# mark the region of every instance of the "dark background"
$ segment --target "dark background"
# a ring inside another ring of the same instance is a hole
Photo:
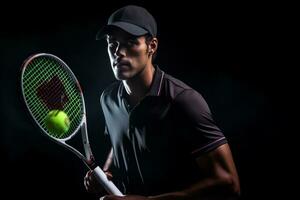
[[[24,60],[32,54],[43,52],[55,54],[67,63],[76,75],[82,85],[86,102],[89,137],[98,164],[102,165],[105,158],[107,147],[103,141],[104,120],[99,102],[99,96],[103,89],[114,80],[106,51],[105,41],[95,41],[95,33],[106,21],[111,12],[120,7],[131,3],[144,6],[154,15],[158,23],[159,50],[156,62],[163,70],[187,83],[202,94],[207,101],[217,122],[229,141],[240,176],[243,199],[255,199],[290,196],[294,186],[289,179],[295,178],[293,173],[295,158],[291,155],[293,138],[296,132],[292,130],[296,125],[291,122],[294,106],[289,94],[294,92],[293,87],[297,82],[291,71],[294,65],[289,64],[286,55],[289,49],[284,45],[291,42],[290,27],[289,23],[294,14],[281,5],[244,5],[240,4],[210,5],[191,3],[170,3],[165,6],[158,2],[133,1],[90,3],[86,2],[74,3],[70,6],[47,2],[40,2],[34,6],[27,4],[9,5],[2,7],[0,35],[1,99],[2,110],[0,143],[1,147],[1,193],[11,199],[21,198],[38,199],[50,198],[61,199],[97,199],[97,197],[86,192],[83,185],[83,177],[87,170],[82,162],[73,154],[49,140],[41,134],[30,117],[23,102],[20,85],[21,66]],[[74,141],[75,145],[81,144]]]

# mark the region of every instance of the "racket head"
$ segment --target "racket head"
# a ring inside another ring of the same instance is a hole
[[[66,63],[56,56],[48,53],[38,53],[27,58],[24,62],[22,67],[21,82],[22,93],[26,105],[32,117],[43,133],[55,140],[60,142],[64,142],[70,139],[74,136],[85,121],[85,103],[80,85],[76,77]],[[45,120],[51,110],[60,110],[66,113],[69,119],[70,123],[69,129],[63,133],[58,134],[48,131]]]

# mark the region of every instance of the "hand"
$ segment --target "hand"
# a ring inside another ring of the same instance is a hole
[[[100,200],[149,200],[149,198],[143,196],[135,195],[128,195],[121,197],[123,196],[110,195],[106,195],[108,196],[104,196],[99,199]]]
[[[94,174],[93,170],[89,170],[86,174],[84,178],[84,185],[87,191],[91,193],[100,193],[104,194],[105,192],[104,188],[102,186],[97,180]],[[107,172],[104,172],[109,180],[111,180],[113,176],[112,175],[110,172],[106,171]]]

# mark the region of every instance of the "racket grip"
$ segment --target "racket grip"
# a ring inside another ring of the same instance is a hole
[[[119,196],[124,196],[119,189],[115,186],[113,182],[109,180],[108,179],[106,175],[103,171],[98,165],[93,171],[96,178],[99,182],[109,194],[111,194]]]

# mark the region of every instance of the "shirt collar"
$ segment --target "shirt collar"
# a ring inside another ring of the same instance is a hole
[[[150,89],[148,93],[149,96],[159,96],[161,91],[164,75],[164,72],[156,65],[155,67],[155,71],[154,75]]]
[[[156,64],[155,67],[155,71],[153,79],[151,84],[150,89],[146,96],[160,96],[161,90],[162,90],[162,86],[164,75],[165,74]],[[125,89],[123,84],[121,81],[119,89],[119,93],[118,91],[120,97],[123,98],[126,96]]]

